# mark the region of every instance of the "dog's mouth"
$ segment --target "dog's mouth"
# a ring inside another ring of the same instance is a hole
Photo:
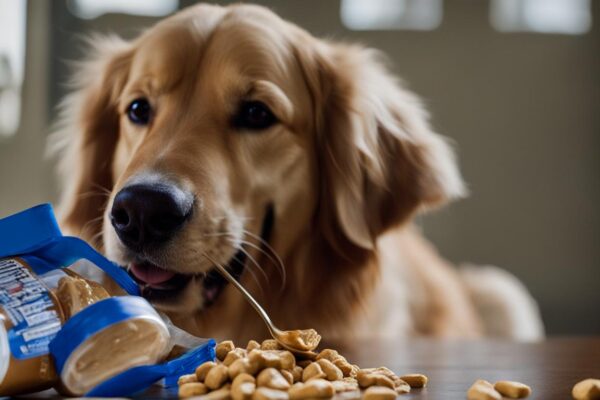
[[[217,300],[227,284],[227,282],[214,267],[204,274],[183,274],[174,272],[146,261],[137,261],[130,264],[128,270],[130,274],[140,286],[142,296],[151,301],[161,303],[174,300],[178,293],[182,292],[189,284],[193,280],[198,279],[202,279],[202,286],[203,306],[210,306]],[[238,280],[240,279],[244,270],[246,255],[243,251],[239,250],[232,258],[226,267],[234,277]]]
[[[225,288],[229,283],[214,267],[206,272],[199,274],[184,274],[176,272],[142,259],[138,259],[129,264],[127,270],[140,287],[142,296],[154,303],[167,304],[176,301],[179,293],[183,292],[193,280],[202,280],[202,293],[203,307],[208,307],[217,301]],[[229,261],[225,267],[239,282],[244,271],[247,257],[246,252],[240,248]],[[268,243],[273,223],[274,215],[272,207],[268,207],[264,218],[260,237],[264,243]]]

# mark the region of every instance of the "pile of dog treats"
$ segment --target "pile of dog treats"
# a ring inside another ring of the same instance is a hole
[[[289,351],[283,349],[275,340],[269,339],[261,343],[251,340],[245,348],[236,348],[232,341],[223,341],[216,346],[217,363],[210,361],[198,366],[194,374],[180,376],[178,394],[182,398],[197,396],[197,400],[281,400],[328,399],[333,398],[347,400],[361,399],[370,400],[391,400],[402,394],[409,393],[412,388],[424,388],[429,379],[423,374],[411,374],[399,376],[385,367],[363,369],[349,362],[335,350],[329,349],[322,350],[309,359],[295,356]],[[477,380],[469,389],[465,396],[469,400],[500,400],[504,398],[518,399],[528,397],[532,392],[530,387],[520,382],[508,381],[498,381],[494,385],[484,380]],[[572,395],[575,400],[600,400],[600,379],[586,379],[573,386]]]
[[[222,400],[230,398],[234,400],[267,400],[326,399],[334,397],[342,399],[390,400],[395,399],[397,395],[410,392],[411,388],[421,388],[427,385],[427,377],[421,374],[414,374],[399,376],[385,367],[361,369],[356,365],[351,364],[335,350],[327,349],[315,354],[314,359],[303,359],[282,348],[275,340],[266,340],[261,343],[251,340],[245,348],[236,348],[232,341],[225,341],[218,344],[216,348],[217,363],[209,361],[197,367],[195,374],[181,376],[178,382],[179,386],[178,393],[180,397],[202,396],[198,398],[209,400]]]

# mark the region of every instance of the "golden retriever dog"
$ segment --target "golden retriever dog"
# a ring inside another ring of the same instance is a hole
[[[64,101],[61,120],[52,141],[62,146],[62,172],[66,186],[60,207],[64,229],[89,241],[130,272],[140,285],[143,295],[185,329],[200,336],[243,340],[268,337],[266,327],[238,292],[215,271],[215,264],[226,266],[266,309],[277,326],[284,329],[315,328],[328,339],[420,335],[459,337],[494,335],[525,339],[538,338],[542,333],[537,307],[520,283],[508,273],[493,267],[458,270],[442,259],[411,222],[413,215],[466,194],[450,145],[432,130],[421,102],[389,73],[377,52],[363,47],[320,40],[264,8],[251,5],[216,6],[200,4],[165,19],[130,42],[115,38],[91,38],[91,57],[79,66],[72,94]]]

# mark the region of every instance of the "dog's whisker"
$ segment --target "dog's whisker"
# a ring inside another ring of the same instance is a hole
[[[87,221],[87,223],[90,223],[97,222],[103,219],[104,217],[103,213],[102,215],[98,215],[100,216],[94,218]]]
[[[92,245],[96,246],[100,238],[102,237],[103,233],[102,231],[99,231],[90,238],[89,243],[90,241]]]
[[[209,256],[204,252],[199,253],[207,260],[212,264],[220,267],[224,269],[225,269],[225,266]],[[264,291],[262,287],[258,281],[257,282],[257,283],[261,291],[261,293],[264,297]]]
[[[82,226],[80,230],[79,235],[84,237],[89,235],[88,233],[92,235],[90,240],[93,245],[97,245],[96,241],[102,233],[102,229],[99,230],[93,229],[94,225],[100,223],[104,217],[104,210],[102,206],[98,211],[100,215],[99,216],[86,221]],[[77,196],[82,200],[84,200],[95,196],[99,196],[108,198],[109,194],[102,193],[94,191],[87,191],[89,192],[84,192]],[[100,189],[101,187],[98,185]]]
[[[259,246],[251,242],[244,240],[239,240],[239,241],[242,245],[246,245],[255,249],[259,252],[263,254],[275,265],[277,270],[279,271],[282,276],[282,287],[286,285],[285,284],[286,276],[285,271],[275,258]]]
[[[103,193],[98,192],[94,191],[89,191],[87,192],[83,192],[78,194],[78,198],[79,200],[83,200],[88,199],[94,197],[105,197],[107,196]]]
[[[261,237],[252,233],[245,229],[242,229],[242,233],[252,239],[256,240],[266,248],[268,252],[259,245],[247,240],[239,239],[236,233],[230,231],[203,233],[203,237],[224,237],[230,241],[233,245],[240,246],[239,250],[245,254],[249,259],[251,264],[247,265],[249,270],[258,286],[262,295],[264,296],[265,292],[258,278],[251,267],[254,266],[261,274],[266,282],[268,282],[268,276],[265,271],[256,260],[244,246],[247,246],[257,251],[265,256],[275,265],[276,269],[280,272],[282,279],[280,288],[282,292],[284,290],[287,276],[283,262],[273,248]]]
[[[100,216],[87,221],[83,226],[82,229],[84,229],[96,223],[97,223],[102,220],[104,216],[102,215],[100,215]]]
[[[264,270],[250,253],[242,247],[238,249],[247,256],[261,274],[264,278],[267,283],[268,281],[268,276]],[[250,267],[250,265],[247,266]]]
[[[253,279],[256,283],[260,293],[263,298],[265,297],[265,292],[264,288],[260,282],[260,281],[255,273],[252,268],[248,268],[248,270],[251,275]],[[237,261],[237,262],[241,262],[242,261],[236,256],[235,255],[233,259]]]
[[[91,190],[86,192],[78,193],[78,197],[81,199],[92,197],[96,196],[101,197],[109,198],[111,194],[110,190],[96,183],[92,183],[92,188],[96,190]]]
[[[91,236],[91,241],[94,242],[103,234],[102,229],[96,232],[92,228],[92,226],[96,224],[102,220],[104,215],[100,215],[100,216],[92,219],[86,222],[82,227],[80,231],[80,236],[86,236],[86,231],[92,231],[89,233],[93,233],[92,238]]]
[[[242,229],[242,232],[246,235],[257,240],[260,243],[275,257],[277,261],[276,265],[278,265],[281,270],[282,278],[282,284],[284,287],[287,278],[286,273],[285,266],[282,260],[272,246],[265,240],[261,237],[245,229]]]
[[[107,195],[107,197],[110,196],[111,192],[111,190],[96,183],[92,183],[92,187],[96,188],[102,193]]]
[[[259,236],[252,233],[245,229],[242,229],[242,233],[256,240],[270,252],[265,251],[262,247],[249,241],[235,238],[237,235],[232,232],[215,232],[204,234],[205,237],[231,237],[231,242],[239,242],[255,249],[266,256],[276,267],[279,271],[282,277],[282,289],[284,289],[287,278],[284,263],[269,243]]]
[[[237,239],[235,234],[231,232],[215,232],[208,234],[204,234],[205,237],[226,237],[232,244],[236,245],[241,243],[245,243],[251,245],[251,243],[241,240]],[[246,251],[243,247],[237,248],[244,253],[248,257],[261,273],[266,281],[268,281],[268,277],[266,273],[262,267],[258,263],[254,257]],[[257,283],[260,284],[257,279]]]
[[[233,233],[229,232],[213,232],[211,233],[204,233],[203,236],[206,237],[212,237],[229,236],[235,236]]]
[[[229,215],[225,215],[221,216],[212,216],[211,219],[214,220],[219,221],[227,219],[232,217]],[[247,221],[251,221],[256,219],[253,217],[235,216],[236,220]]]

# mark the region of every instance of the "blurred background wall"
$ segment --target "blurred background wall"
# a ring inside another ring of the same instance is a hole
[[[363,43],[388,53],[392,67],[425,101],[432,114],[435,128],[455,141],[462,170],[471,190],[470,197],[438,212],[419,218],[419,223],[443,255],[457,263],[468,262],[502,266],[523,280],[540,304],[549,334],[600,334],[600,29],[600,1],[584,0],[344,0],[263,0],[255,2],[271,7],[282,16],[302,26],[316,35]],[[125,4],[135,8],[139,1],[105,1],[30,0],[26,4],[23,80],[13,91],[20,92],[20,115],[16,132],[0,134],[0,216],[46,201],[56,201],[58,192],[52,162],[44,159],[45,141],[69,76],[66,60],[77,60],[85,50],[79,36],[94,32],[115,32],[129,39],[159,18],[120,12],[102,13],[98,5],[117,10]],[[187,0],[159,0],[152,2],[156,15],[195,3]],[[9,9],[26,0],[0,0],[0,17]],[[0,101],[0,122],[9,120],[2,112],[7,106]],[[579,4],[580,11],[564,8],[564,3]],[[3,41],[12,45],[12,37]]]

